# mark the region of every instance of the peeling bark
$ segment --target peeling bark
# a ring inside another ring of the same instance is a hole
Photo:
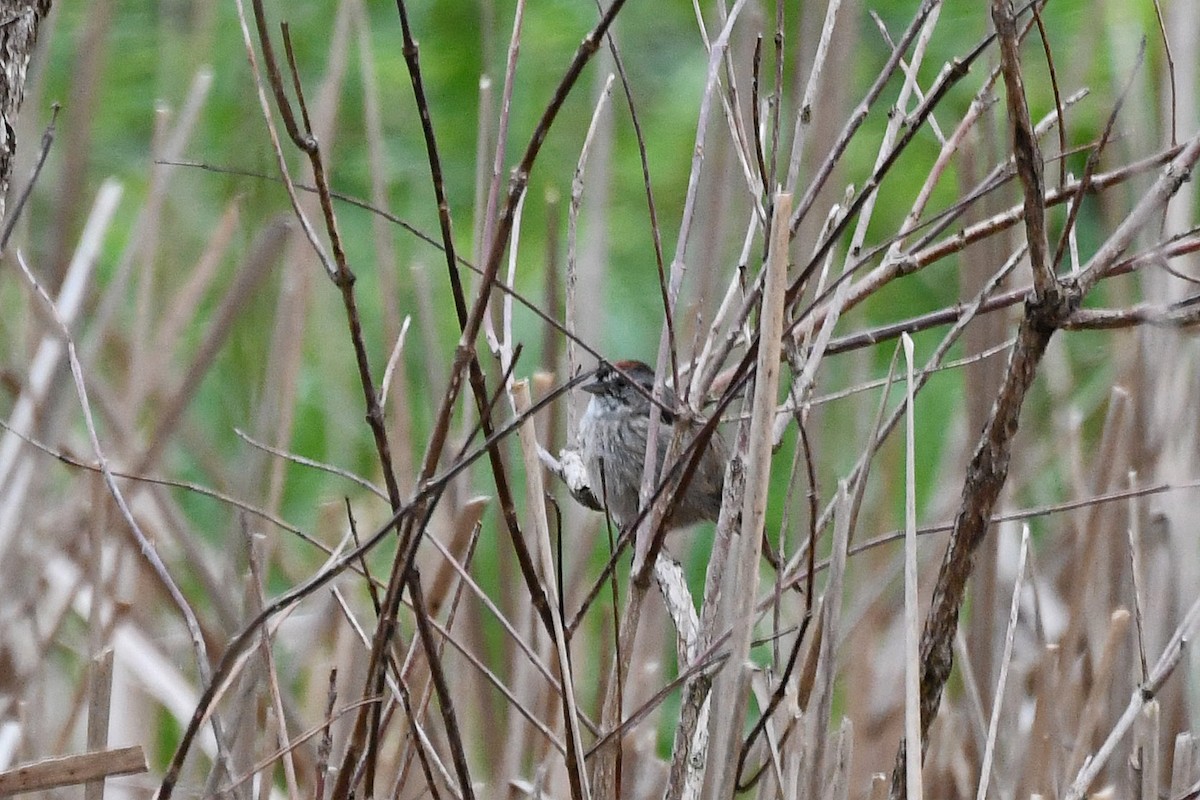
[[[36,43],[39,27],[50,8],[50,0],[0,0],[0,94],[0,224],[5,220],[5,206],[16,149],[15,121],[23,98],[27,66]]]

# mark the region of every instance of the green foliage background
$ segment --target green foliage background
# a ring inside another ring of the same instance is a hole
[[[36,90],[27,100],[21,152],[30,153],[52,102],[65,103],[58,140],[27,218],[32,262],[53,258],[48,234],[66,200],[54,186],[81,186],[83,208],[102,179],[115,175],[126,187],[119,223],[107,242],[99,281],[107,280],[149,186],[156,108],[178,109],[198,69],[212,68],[214,84],[186,158],[235,171],[228,175],[184,167],[168,197],[158,258],[183,270],[197,259],[226,202],[240,197],[242,256],[262,219],[289,209],[277,182],[240,173],[275,175],[276,165],[260,113],[233,3],[111,1],[106,3],[58,3],[47,29],[48,49],[35,67]],[[665,251],[669,262],[682,207],[706,65],[691,3],[633,1],[617,24],[620,47],[643,125]],[[460,247],[468,255],[473,247],[473,201],[480,75],[489,74],[498,95],[513,3],[425,2],[410,5]],[[641,170],[629,114],[618,84],[614,89],[616,136],[607,224],[612,280],[604,305],[612,324],[598,347],[605,353],[651,358],[661,317]],[[320,336],[310,337],[294,448],[298,452],[372,474],[375,470],[335,291],[327,284],[317,291]],[[437,230],[427,165],[392,3],[369,2],[370,44],[382,100],[391,210],[430,234]],[[514,95],[508,163],[524,144],[572,52],[597,15],[590,2],[558,0],[528,5]],[[544,279],[546,192],[566,198],[600,76],[593,64],[563,110],[532,176],[522,235],[519,289],[537,298]],[[245,315],[188,414],[225,458],[235,458],[244,446],[231,433],[253,414],[268,333],[252,313]],[[1124,80],[1088,22],[1096,4],[1078,0],[1049,4],[1044,17],[1057,53],[1065,93],[1079,84]],[[365,143],[359,45],[354,43],[332,142],[325,142],[334,188],[359,198],[370,197],[370,166]],[[866,326],[943,307],[956,299],[956,258],[883,292],[838,329]],[[267,3],[270,18],[289,23],[310,104],[326,71],[334,11],[322,3]],[[382,335],[370,214],[343,205],[338,214],[363,299],[378,370],[390,345]],[[440,308],[446,352],[430,354],[410,345],[406,353],[411,373],[419,375],[428,359],[447,360],[455,336],[441,254],[398,228],[394,235],[401,272],[412,261],[426,265]],[[895,230],[938,144],[924,132],[887,181],[873,230]],[[948,5],[923,70],[927,84],[942,63],[963,54],[990,28],[985,15],[974,3]],[[872,21],[860,14],[857,47],[832,78],[850,99],[860,97],[888,54]],[[943,421],[963,390],[957,376],[939,377],[923,399],[924,442],[940,442]],[[289,477],[285,517],[311,522],[325,478],[293,467]],[[875,108],[850,150],[846,181],[863,181],[874,158],[887,107]],[[1073,114],[1069,146],[1094,140],[1109,109],[1102,103],[1084,103]],[[63,143],[69,140],[86,125],[85,175],[64,176]],[[870,4],[894,35],[903,27],[916,3],[891,0]],[[1027,74],[1035,119],[1053,108],[1045,68]],[[530,314],[518,316],[527,365],[539,363],[541,330]],[[937,115],[953,125],[979,82],[968,78]],[[1153,25],[1153,4],[1143,1],[1098,13],[1137,16],[1143,26]],[[100,67],[94,95],[72,99],[87,62]],[[931,206],[944,207],[958,194],[953,167]],[[173,466],[196,479],[206,478],[185,452],[175,452]],[[86,38],[99,13],[110,18],[96,51]],[[57,236],[72,242],[83,220],[78,212]],[[798,54],[787,52],[787,84],[793,82]],[[799,16],[788,7],[789,42],[794,40]],[[917,344],[927,351],[939,334],[919,335]],[[1094,220],[1084,219],[1081,240],[1095,234]],[[425,401],[433,403],[443,387],[426,386]],[[770,65],[770,24],[767,20],[764,64]],[[1152,47],[1145,70],[1154,72],[1159,50]],[[885,367],[888,353],[876,352],[875,369]],[[254,301],[267,314],[269,291]],[[1084,155],[1075,155],[1069,165],[1079,172]],[[412,296],[398,303],[405,312],[414,308]],[[834,368],[828,389],[843,384]],[[706,8],[710,36],[717,26]],[[294,171],[301,162],[287,147]],[[208,503],[192,499],[195,514]],[[834,474],[846,466],[835,458]]]
[[[229,201],[239,198],[238,242],[221,270],[231,276],[267,219],[290,210],[276,172],[233,2],[101,0],[90,3],[55,3],[19,130],[22,157],[30,157],[55,101],[64,105],[55,146],[23,223],[22,247],[37,271],[54,275],[101,181],[113,175],[126,187],[117,223],[107,240],[97,279],[100,288],[110,281],[150,188],[157,109],[176,114],[198,70],[211,67],[214,84],[185,157],[229,172],[180,167],[167,197],[155,260],[169,278],[157,289],[163,303],[187,277]],[[642,125],[666,260],[671,259],[683,206],[707,61],[690,2],[631,0],[615,29]],[[440,1],[409,4],[461,254],[473,252],[480,76],[488,74],[498,96],[514,4]],[[653,360],[662,315],[641,168],[629,112],[618,83],[614,88],[615,138],[606,225],[610,273],[604,305],[607,331],[594,346],[607,355]],[[371,477],[378,474],[339,299],[334,287],[317,274],[291,450]],[[243,315],[187,412],[186,429],[210,448],[173,447],[162,469],[173,476],[236,491],[212,464],[237,464],[247,449],[233,432],[253,421],[264,375],[274,291],[291,264],[284,264]],[[414,326],[405,353],[417,459],[433,409],[445,389],[429,379],[435,364],[449,364],[457,334],[441,254],[398,227],[393,229],[398,264],[378,265],[369,212],[342,204],[338,217],[358,283],[374,368],[381,373],[392,342],[385,336],[378,269],[398,270],[401,313],[418,313],[408,266],[422,264],[433,287],[441,350],[428,353]],[[1133,69],[1128,43],[1112,31],[1157,29],[1151,0],[1121,4],[1055,0],[1044,11],[1063,94],[1085,85],[1102,88],[1069,113],[1067,168],[1078,174],[1111,109],[1112,86],[1124,84]],[[390,211],[435,236],[437,223],[428,165],[392,2],[367,1],[370,49],[381,97]],[[565,232],[565,212],[549,222],[548,192],[566,200],[602,73],[594,63],[564,107],[533,172],[521,235],[518,289],[539,299],[545,282],[547,227]],[[507,164],[522,150],[579,40],[597,18],[595,6],[583,0],[529,2],[516,78]],[[334,189],[364,199],[371,195],[371,167],[365,135],[361,44],[353,36],[333,137],[323,143]],[[839,323],[844,333],[946,307],[958,300],[959,256],[885,289]],[[939,374],[918,401],[920,505],[944,488],[941,453],[956,430],[965,392],[961,371]],[[267,15],[291,25],[300,73],[311,105],[327,72],[336,3],[273,2]],[[827,498],[856,456],[878,394],[822,410],[817,482]],[[899,226],[940,145],[924,130],[887,179],[867,242],[870,247]],[[889,55],[875,25],[864,13],[856,13],[855,51],[839,54],[826,86],[852,109]],[[928,87],[942,64],[965,54],[991,29],[982,3],[949,2],[920,74]],[[322,473],[291,466],[281,515],[307,529],[318,526],[322,507],[339,502],[346,486]],[[1150,46],[1115,151],[1125,157],[1167,99],[1157,95],[1162,47]],[[1082,412],[1093,424],[1109,388],[1108,358],[1098,336],[1071,336],[1069,351],[1080,375]],[[899,81],[893,81],[853,142],[833,185],[861,184],[869,174]],[[885,373],[891,350],[835,358],[822,373],[821,394]],[[213,501],[181,493],[179,499],[214,548],[229,540],[234,516]],[[895,513],[870,520],[877,533],[902,521],[901,450],[885,451],[877,488]],[[993,51],[935,114],[946,130],[960,118],[995,57]],[[1045,62],[1030,57],[1026,78],[1035,121],[1054,108]],[[519,310],[516,336],[526,347],[519,375],[542,363],[540,322]],[[481,551],[480,580],[491,593],[503,592],[498,537],[489,531]],[[869,4],[894,36],[907,24],[916,1],[882,0]],[[817,4],[787,4],[788,42],[799,41],[799,26],[821,21]],[[1080,250],[1089,253],[1108,228],[1086,205],[1079,226]],[[3,366],[15,370],[25,333],[5,314],[0,337],[12,343]],[[945,208],[960,196],[957,164],[939,184],[931,209]],[[95,367],[120,373],[128,342],[111,341]],[[1050,404],[1039,394],[1025,416],[1030,437],[1045,426]],[[793,85],[812,54],[785,52],[785,85]],[[777,469],[769,528],[780,524],[786,473]],[[189,337],[198,345],[206,315],[221,302],[219,291],[206,298]],[[751,6],[766,29],[764,67],[771,65],[771,4],[764,10]],[[747,76],[751,46],[742,38],[734,49],[735,67]],[[917,335],[919,361],[940,341],[941,330]],[[23,300],[10,281],[0,280],[0,301],[12,308]],[[1062,494],[1052,480],[1033,489],[1041,503]],[[721,242],[727,274],[737,259],[737,243]],[[989,128],[1004,150],[1001,102]],[[785,152],[795,110],[785,97]],[[294,175],[303,174],[294,148],[284,145]],[[789,440],[777,458],[786,465],[796,444]],[[699,581],[705,561],[697,555],[689,565]],[[718,22],[706,6],[705,25],[713,36]],[[817,151],[805,161],[809,172],[824,154]],[[0,394],[0,412],[8,413],[12,400]],[[300,560],[316,565],[316,553],[301,552]],[[132,321],[132,302],[119,312]]]

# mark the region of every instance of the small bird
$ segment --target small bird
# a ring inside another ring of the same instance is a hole
[[[592,395],[578,431],[582,459],[592,491],[607,507],[612,518],[621,528],[635,521],[639,508],[639,492],[644,466],[651,411],[661,414],[657,431],[657,467],[660,475],[667,475],[671,466],[662,464],[673,433],[674,414],[653,405],[650,398],[655,382],[654,371],[642,361],[626,360],[611,365],[602,361],[589,381],[579,387]],[[701,520],[715,521],[720,513],[725,468],[728,460],[725,444],[718,433],[714,431],[668,523],[669,528],[684,527]],[[664,386],[662,400],[665,409],[676,408],[674,391]],[[690,425],[690,436],[695,436],[701,428],[699,422]],[[681,454],[691,442],[689,437],[682,442]]]

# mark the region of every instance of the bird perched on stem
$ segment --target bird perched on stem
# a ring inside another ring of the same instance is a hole
[[[580,387],[592,396],[579,425],[578,436],[582,458],[593,494],[606,504],[612,518],[621,528],[635,521],[639,508],[639,491],[644,468],[647,439],[652,412],[658,413],[656,470],[660,476],[670,474],[674,465],[663,465],[667,449],[673,435],[674,412],[667,410],[678,408],[676,397],[671,388],[663,387],[662,408],[656,407],[650,400],[656,379],[653,370],[642,361],[628,360],[609,364],[602,361],[589,380]],[[719,434],[714,430],[687,485],[677,499],[667,527],[680,528],[702,520],[716,521],[720,511],[725,470],[728,459],[726,447]],[[678,451],[680,460],[702,426],[697,422],[689,424],[686,437]],[[675,479],[685,471],[680,467]]]

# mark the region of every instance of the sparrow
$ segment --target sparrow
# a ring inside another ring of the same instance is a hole
[[[661,415],[657,429],[657,468],[661,476],[671,474],[673,465],[663,464],[677,415],[669,410],[677,407],[676,394],[668,387],[663,387],[662,407],[654,405],[650,398],[655,382],[654,370],[641,361],[625,360],[610,364],[602,362],[580,388],[591,395],[586,411],[580,422],[578,432],[581,455],[592,491],[605,504],[613,521],[623,528],[636,519],[639,509],[639,491],[644,468],[648,432],[652,413]],[[728,459],[727,449],[719,434],[714,430],[682,496],[676,499],[675,509],[668,521],[668,528],[681,528],[703,520],[716,521],[720,511],[725,470]],[[690,422],[679,452],[681,457],[703,426],[700,422]]]

